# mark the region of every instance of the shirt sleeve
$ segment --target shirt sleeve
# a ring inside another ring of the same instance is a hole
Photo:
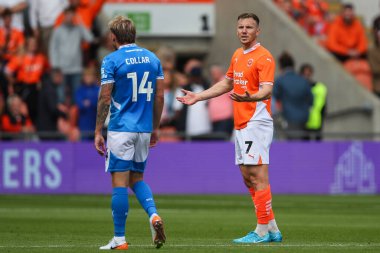
[[[259,76],[259,83],[262,84],[272,84],[274,83],[275,63],[273,57],[270,55],[265,55],[261,57],[260,57],[257,62],[257,68]]]
[[[282,100],[281,96],[282,92],[282,88],[281,83],[279,78],[275,80],[275,84],[273,88],[273,95],[275,99],[279,102]]]
[[[228,79],[233,80],[233,66],[236,60],[234,59],[236,58],[235,55],[236,54],[234,54],[231,59],[229,68],[228,69],[225,76]]]
[[[31,28],[36,29],[37,27],[37,13],[38,9],[37,5],[36,0],[29,0],[29,19],[31,27]]]
[[[16,133],[21,132],[21,126],[18,124],[12,124],[12,123],[8,115],[3,115],[2,120],[2,130],[5,132]]]
[[[83,25],[79,25],[79,28],[81,32],[82,38],[85,41],[89,43],[93,42],[94,37],[93,36],[90,30],[89,30],[85,27]]]
[[[172,106],[172,107],[174,111],[178,111],[182,109],[183,108],[183,104],[176,99],[174,99]],[[176,89],[175,93],[175,97],[179,97],[184,95],[183,94],[179,88],[177,89]]]
[[[60,45],[59,32],[59,28],[55,29],[52,32],[51,38],[49,44],[49,51],[48,56],[49,54],[49,60],[53,68],[57,68],[60,67],[59,64],[59,57],[57,52]]]
[[[16,72],[19,68],[19,61],[18,57],[12,57],[8,63],[5,68],[5,73],[8,74],[12,74]]]
[[[162,66],[159,60],[158,64],[158,68],[157,79],[164,79],[164,75]]]
[[[101,67],[101,85],[109,83],[113,83],[115,82],[114,77],[115,64],[114,63],[109,57],[105,57],[103,60]]]
[[[96,0],[95,3],[92,4],[92,6],[90,6],[91,12],[95,18],[97,16],[99,12],[102,8],[103,4],[104,4],[105,0]]]

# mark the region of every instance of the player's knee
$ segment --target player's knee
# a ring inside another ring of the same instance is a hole
[[[113,188],[118,187],[128,187],[129,185],[127,181],[119,179],[113,179],[112,182],[112,186]]]
[[[143,180],[143,173],[131,172],[129,180],[129,184],[131,187],[138,182]]]
[[[115,172],[113,173],[112,174],[112,187],[128,187],[129,185],[129,176],[128,172]]]

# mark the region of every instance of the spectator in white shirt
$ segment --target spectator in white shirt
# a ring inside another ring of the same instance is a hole
[[[182,132],[184,131],[187,137],[193,140],[204,140],[208,138],[212,130],[211,121],[208,113],[207,102],[203,101],[192,106],[183,105],[183,104],[176,100],[174,100],[173,104],[173,108],[176,112],[177,128],[178,131]],[[195,93],[202,92],[205,88],[206,84],[199,82],[202,78],[202,69],[199,67],[195,67],[190,70],[189,77],[189,84],[184,86],[183,89],[190,90]],[[174,97],[180,96],[183,94],[181,89],[177,89],[176,93]]]
[[[22,12],[27,8],[27,4],[26,0],[0,0],[0,15],[2,15],[3,11],[6,9],[10,9],[12,12],[12,27],[24,32],[23,14]],[[4,26],[1,20],[0,22],[0,26]]]
[[[41,51],[46,55],[48,55],[49,42],[55,22],[57,18],[63,11],[68,5],[68,0],[29,0],[29,14],[30,24],[34,34],[39,40],[41,43]]]

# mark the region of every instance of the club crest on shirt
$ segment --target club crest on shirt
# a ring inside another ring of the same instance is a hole
[[[252,66],[253,62],[253,60],[254,59],[250,58],[247,63],[248,68],[249,67]]]

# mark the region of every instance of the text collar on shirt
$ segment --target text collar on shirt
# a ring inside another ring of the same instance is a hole
[[[259,47],[260,45],[260,43],[256,43],[255,45],[250,48],[243,51],[244,54],[247,54],[253,51]]]
[[[134,43],[130,43],[132,44],[127,44],[119,46],[118,50],[119,49],[129,47],[134,47],[138,46]]]

